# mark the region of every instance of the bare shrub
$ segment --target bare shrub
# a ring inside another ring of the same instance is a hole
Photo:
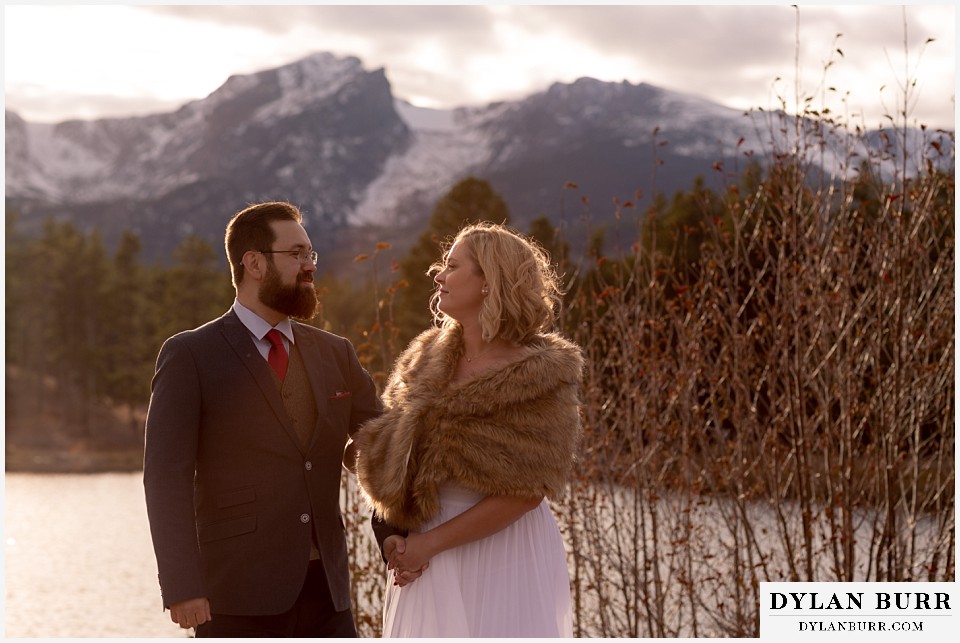
[[[593,258],[596,265],[576,285],[567,314],[572,337],[584,347],[588,360],[584,397],[585,442],[576,482],[558,506],[569,544],[578,636],[759,636],[759,583],[763,581],[869,581],[954,580],[954,225],[953,134],[938,131],[913,140],[901,121],[874,141],[851,135],[828,119],[770,115],[771,165],[765,172],[728,189],[721,202],[705,199],[698,227],[679,226],[671,240],[656,239],[656,221],[642,222],[646,234],[628,255]],[[676,255],[690,256],[689,240],[696,239],[696,266],[676,261]]]

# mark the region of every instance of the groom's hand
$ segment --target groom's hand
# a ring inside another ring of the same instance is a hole
[[[388,564],[388,569],[393,569],[396,555],[399,548],[401,554],[405,549],[405,541],[403,537],[399,535],[390,535],[383,542],[383,552]]]
[[[209,602],[206,597],[186,600],[171,604],[169,607],[172,621],[184,629],[194,628],[212,619]]]

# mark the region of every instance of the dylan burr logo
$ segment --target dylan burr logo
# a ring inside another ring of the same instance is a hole
[[[792,591],[787,593],[779,592],[771,592],[771,610],[777,610],[792,607],[797,610],[863,609],[865,595],[874,600],[875,610],[888,610],[892,608],[899,610],[938,610],[950,610],[950,594],[946,592],[909,591],[905,592],[889,592],[877,591],[869,593],[848,591],[841,594],[834,592],[829,593],[828,597],[816,592],[800,592]]]
[[[845,641],[881,638],[940,641],[952,639],[955,634],[954,610],[957,600],[957,583],[867,583],[760,583],[760,640],[796,640],[806,635],[841,635]]]

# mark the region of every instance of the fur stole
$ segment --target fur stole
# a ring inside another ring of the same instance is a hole
[[[432,328],[414,339],[398,360],[382,395],[386,408],[383,415],[366,423],[354,436],[358,481],[367,500],[380,518],[399,529],[415,529],[439,512],[439,486],[448,481],[487,495],[556,496],[566,484],[580,438],[581,426],[578,394],[584,360],[578,347],[556,334],[542,334],[526,347],[526,354],[518,360],[460,383],[450,382],[462,349],[461,331]]]

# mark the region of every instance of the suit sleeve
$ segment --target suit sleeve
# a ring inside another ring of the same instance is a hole
[[[381,401],[374,382],[367,370],[362,367],[352,345],[347,342],[349,358],[351,389],[358,393],[354,398],[351,413],[351,422],[350,431],[351,435],[356,432],[363,423],[382,414],[383,410],[383,405]]]
[[[175,337],[165,342],[158,357],[146,422],[143,478],[149,523],[156,556],[164,608],[179,601],[208,595],[203,580],[194,509],[194,481],[199,434],[201,406],[201,388],[194,357],[182,339]]]
[[[352,345],[348,340],[344,339],[345,351],[347,355],[347,377],[352,395],[352,400],[348,442],[343,455],[343,466],[351,472],[356,473],[356,448],[351,438],[364,423],[383,414],[383,405],[373,380],[367,370],[362,367]]]
[[[383,404],[377,392],[375,384],[369,374],[360,364],[352,345],[347,342],[351,380],[351,389],[359,394],[355,394],[351,417],[350,435],[352,436],[365,422],[382,414],[383,410]],[[386,562],[383,552],[383,542],[388,536],[398,534],[406,537],[407,533],[396,529],[376,516],[371,514],[371,524],[382,558]],[[350,439],[345,450],[343,462],[347,469],[355,473],[356,465],[356,451],[353,443]]]
[[[399,535],[405,538],[409,533],[405,530],[401,530],[392,526],[384,521],[373,512],[371,513],[371,524],[378,547],[384,562],[388,562],[383,550],[384,542],[390,535]]]

